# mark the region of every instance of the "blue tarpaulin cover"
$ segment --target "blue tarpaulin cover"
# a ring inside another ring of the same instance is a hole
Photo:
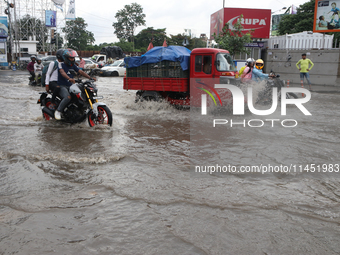
[[[124,59],[127,68],[137,67],[144,64],[157,63],[166,60],[176,62],[180,62],[182,70],[189,70],[189,64],[191,51],[183,46],[170,46],[166,47],[158,46],[153,48],[140,57],[127,57]]]

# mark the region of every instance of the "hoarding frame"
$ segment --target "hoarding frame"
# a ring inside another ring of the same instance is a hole
[[[314,15],[313,26],[313,32],[322,32],[320,33],[329,32],[340,32],[340,4],[340,0],[316,0],[315,3]],[[333,10],[332,4],[334,3],[336,4],[336,8],[338,8],[339,10],[338,14],[335,13],[337,12],[335,8],[334,10],[336,11],[331,11]],[[320,24],[321,20],[320,19],[322,15],[324,18],[322,22],[325,24]],[[333,18],[333,23],[332,20],[332,16]],[[321,25],[322,27],[319,26]]]
[[[57,17],[57,12],[55,11],[49,10],[45,10],[45,26],[48,27],[56,27],[57,19],[56,21]]]

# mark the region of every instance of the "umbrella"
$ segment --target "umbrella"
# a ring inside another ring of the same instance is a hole
[[[163,46],[163,47],[167,47],[166,39],[164,39]]]
[[[148,47],[147,50],[148,51],[154,47],[152,43],[153,42],[150,42]]]

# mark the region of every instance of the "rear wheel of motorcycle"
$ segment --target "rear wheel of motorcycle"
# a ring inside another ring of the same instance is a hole
[[[55,110],[55,106],[56,108],[55,104],[53,104],[51,99],[46,99],[45,103],[45,107],[46,107],[52,110]],[[49,114],[43,112],[42,114],[44,119],[48,121],[53,119],[52,118],[52,117],[48,115]]]
[[[294,98],[295,99],[299,97],[294,93],[290,92],[288,93],[286,93],[286,98],[289,99]]]
[[[93,113],[88,115],[88,120],[90,127],[92,127],[96,125],[107,125],[112,126],[112,114],[110,110],[107,106],[103,105],[104,106],[98,106],[98,117],[96,117]]]

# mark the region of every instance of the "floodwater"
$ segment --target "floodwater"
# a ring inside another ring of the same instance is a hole
[[[273,128],[267,124],[260,128],[224,125],[212,126],[212,119],[233,119],[242,123],[243,119],[267,119],[249,113],[235,118],[230,113],[210,112],[204,119],[196,110],[178,110],[164,103],[134,103],[134,91],[123,91],[121,78],[114,77],[100,78],[97,83],[100,94],[113,113],[113,124],[111,128],[90,128],[86,122],[75,125],[43,120],[40,107],[36,102],[43,88],[27,86],[27,73],[1,72],[0,80],[0,254],[225,254],[340,254],[340,220],[340,173],[335,166],[339,164],[340,94],[327,94],[312,92],[312,98],[306,106],[313,116],[306,116],[294,106],[287,107],[288,117],[281,116],[279,109],[271,119],[295,119],[299,124],[293,128],[285,128],[278,121]],[[195,172],[195,166],[213,165],[238,167],[256,165],[295,166],[314,164],[329,171],[277,173],[202,173]],[[258,120],[250,123],[258,125]]]

